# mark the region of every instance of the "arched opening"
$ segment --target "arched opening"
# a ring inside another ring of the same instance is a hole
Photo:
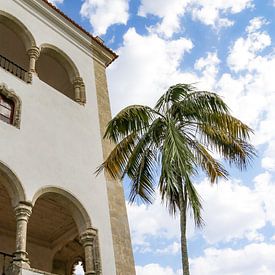
[[[10,197],[6,189],[2,183],[2,179],[1,177],[0,184],[0,240],[0,273],[2,274],[6,271],[8,266],[12,260],[12,254],[14,253],[15,249],[16,227],[16,221],[14,212],[12,206]]]
[[[0,162],[0,274],[4,274],[3,273],[9,265],[12,260],[12,255],[15,251],[16,229],[16,220],[14,211],[14,207],[21,201],[25,201],[25,197],[23,189],[19,181],[15,175],[7,166]]]
[[[27,249],[32,268],[34,268],[48,272],[63,275],[72,275],[75,259],[85,259],[84,249],[79,240],[79,235],[91,224],[87,214],[84,209],[76,199],[72,195],[65,191],[58,188],[50,187],[41,190],[35,195],[33,211],[28,224]],[[40,256],[44,254],[44,258]]]
[[[27,52],[31,47],[35,45],[34,38],[24,25],[17,19],[11,15],[4,12],[0,10],[0,35],[1,39],[0,48],[0,66],[6,70],[12,73],[21,79],[25,80],[25,75],[28,70],[29,66],[29,58]]]
[[[74,81],[79,78],[79,74],[77,69],[69,57],[63,52],[57,48],[51,45],[45,45],[41,47],[41,52],[36,64],[36,70],[39,78],[46,83],[73,100],[77,100],[75,92],[75,88]]]

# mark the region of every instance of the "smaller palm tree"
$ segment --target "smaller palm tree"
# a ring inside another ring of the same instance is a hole
[[[201,169],[209,178],[211,183],[215,183],[219,177],[227,178],[228,173],[222,164],[212,156],[212,152],[220,154],[222,158],[230,164],[234,164],[241,169],[245,168],[255,153],[253,146],[248,141],[252,130],[238,119],[230,115],[228,107],[217,94],[204,91],[198,91],[190,84],[178,84],[169,88],[167,92],[160,98],[154,108],[138,105],[129,106],[121,111],[109,122],[104,136],[116,145],[105,161],[98,169],[98,173],[104,170],[116,179],[122,179],[127,175],[130,180],[130,190],[129,199],[131,203],[138,197],[147,203],[151,203],[157,186],[160,191],[161,197],[172,214],[179,212],[180,218],[182,263],[184,275],[190,274],[189,269],[186,234],[186,219],[188,207],[191,209],[196,226],[201,227],[204,223],[201,215],[202,205],[199,196],[191,180]]]

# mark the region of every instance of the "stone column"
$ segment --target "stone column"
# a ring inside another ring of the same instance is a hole
[[[16,250],[14,254],[14,258],[13,261],[18,263],[23,267],[29,267],[29,264],[28,255],[26,251],[27,230],[27,224],[32,212],[32,207],[30,204],[24,203],[18,203],[20,204],[14,208],[15,212],[17,225],[16,234]]]
[[[93,275],[91,274],[97,275],[94,258],[94,252],[93,254],[94,248],[94,244],[97,232],[94,229],[90,228],[88,229],[80,235],[80,241],[84,248],[85,254],[85,274],[88,275]]]
[[[29,71],[30,73],[34,73],[36,72],[35,67],[36,62],[40,54],[40,49],[38,47],[34,46],[27,51],[27,52],[30,58],[29,65]]]
[[[32,74],[35,73],[36,73],[35,68],[36,61],[38,58],[40,54],[40,51],[38,47],[34,46],[27,51],[27,52],[29,56],[30,60],[29,61],[29,70],[26,74],[26,79],[27,83],[31,83],[32,81]]]
[[[83,84],[84,86],[83,81],[84,80],[80,77],[76,77],[73,82],[74,89],[75,93],[75,101],[82,104],[83,102],[84,104],[83,100],[82,95]]]

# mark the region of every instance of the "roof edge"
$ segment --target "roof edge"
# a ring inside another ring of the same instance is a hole
[[[53,10],[59,14],[64,18],[71,24],[75,26],[77,28],[82,32],[91,38],[92,42],[96,43],[97,46],[101,47],[106,51],[108,52],[108,56],[110,57],[110,61],[105,64],[107,68],[114,60],[118,58],[118,55],[112,50],[104,44],[104,43],[100,38],[96,37],[95,37],[82,27],[69,17],[63,12],[54,5],[49,2],[46,0],[40,0],[46,4]]]

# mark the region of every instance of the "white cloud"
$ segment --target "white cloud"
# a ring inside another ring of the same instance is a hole
[[[101,35],[105,34],[107,30],[111,25],[116,24],[126,24],[128,20],[129,16],[128,12],[129,4],[128,0],[114,0],[116,1],[108,0],[85,0],[81,8],[80,14],[84,17],[89,19],[91,26],[92,24],[93,30],[95,35]]]
[[[204,255],[200,257],[190,260],[191,268],[191,273],[195,275],[218,275],[222,274],[227,275],[275,275],[275,260],[274,262],[275,254],[275,244],[258,243],[260,244],[250,244],[241,249],[235,250],[229,248],[225,249],[221,249],[209,248],[204,251]]]
[[[248,26],[247,25],[246,32],[248,33],[252,33],[261,29],[263,26],[268,24],[268,21],[263,17],[256,17],[252,19],[251,19]]]
[[[152,205],[147,206],[143,204],[139,205],[135,204],[127,205],[127,210],[129,218],[129,222],[131,230],[132,241],[134,246],[138,249],[146,249],[144,252],[148,251],[147,249],[150,249],[150,245],[148,242],[149,238],[158,237],[170,240],[175,238],[179,238],[180,234],[179,223],[179,219],[170,216],[165,206],[161,204],[159,196],[156,200]]]
[[[241,37],[235,42],[232,48],[228,57],[228,64],[231,69],[236,72],[241,72],[239,71],[245,70],[252,71],[261,69],[261,64],[264,60],[261,56],[257,55],[261,51],[271,45],[271,38],[267,33],[263,31],[258,30],[264,25],[266,21],[260,18],[255,18],[250,21],[250,25],[246,29],[248,34],[246,38]]]
[[[137,275],[174,275],[181,275],[182,273],[182,271],[181,270],[175,271],[170,267],[162,267],[158,264],[149,264],[145,266],[136,266],[136,271]]]
[[[233,1],[221,0],[214,1],[202,0],[192,0],[192,4],[191,8],[193,17],[198,20],[207,25],[217,28],[224,27],[228,27],[234,24],[234,22],[225,17],[228,14],[235,14],[240,12],[247,8],[252,7],[252,0],[237,0]]]
[[[255,188],[258,195],[262,202],[263,207],[265,211],[266,222],[267,221],[269,221],[274,227],[275,225],[275,213],[274,209],[275,201],[274,203],[275,193],[275,182],[272,181],[272,176],[268,171],[257,176],[254,181],[255,181]]]
[[[181,17],[185,12],[185,10],[189,1],[175,0],[169,0],[171,1],[163,0],[157,0],[153,1],[149,0],[142,0],[141,3],[138,14],[141,16],[146,16],[150,14],[155,15],[161,18],[161,22],[151,28],[151,31],[155,31],[166,36],[166,37],[170,37],[175,33],[179,32],[181,28]]]
[[[123,46],[117,51],[120,57],[108,70],[108,75],[110,86],[110,94],[113,113],[115,113],[123,107],[132,104],[154,104],[156,99],[171,85],[180,82],[189,81],[181,75],[180,66],[182,60],[185,53],[191,50],[193,46],[192,42],[188,39],[182,38],[175,40],[166,40],[159,37],[155,34],[150,34],[146,36],[141,36],[133,29],[129,29],[124,36]]]
[[[216,82],[216,77],[218,73],[218,67],[220,63],[220,61],[218,57],[216,52],[208,52],[206,56],[206,57],[199,58],[195,63],[194,68],[202,74],[202,75],[199,80],[199,83],[195,85],[200,89],[205,90],[212,90]]]
[[[206,225],[203,229],[203,237],[210,243],[214,243],[222,241],[224,242],[228,242],[235,239],[241,239],[246,238],[250,240],[261,240],[261,236],[257,232],[257,230],[265,226],[266,221],[265,218],[265,213],[262,205],[262,201],[255,190],[249,188],[236,181],[221,181],[215,186],[210,185],[206,180],[197,185],[197,189],[203,200],[203,209],[204,207],[203,215]]]
[[[240,12],[247,8],[252,7],[252,0],[235,0],[234,2],[225,0],[212,1],[202,0],[169,0],[171,1],[159,0],[154,1],[148,0],[142,0],[139,10],[139,15],[143,16],[152,15],[158,16],[161,19],[159,23],[149,29],[160,34],[170,37],[175,33],[181,31],[183,27],[181,23],[183,17],[187,12],[191,12],[194,20],[198,20],[205,24],[213,27],[217,29],[221,27],[227,27],[231,26],[235,23],[229,20],[225,15],[231,14],[235,14]]]
[[[164,248],[157,249],[156,252],[157,254],[166,255],[174,255],[179,253],[181,248],[181,244],[178,242],[174,241],[173,243],[169,245]]]
[[[47,1],[55,5],[63,3],[64,0],[49,0]]]

